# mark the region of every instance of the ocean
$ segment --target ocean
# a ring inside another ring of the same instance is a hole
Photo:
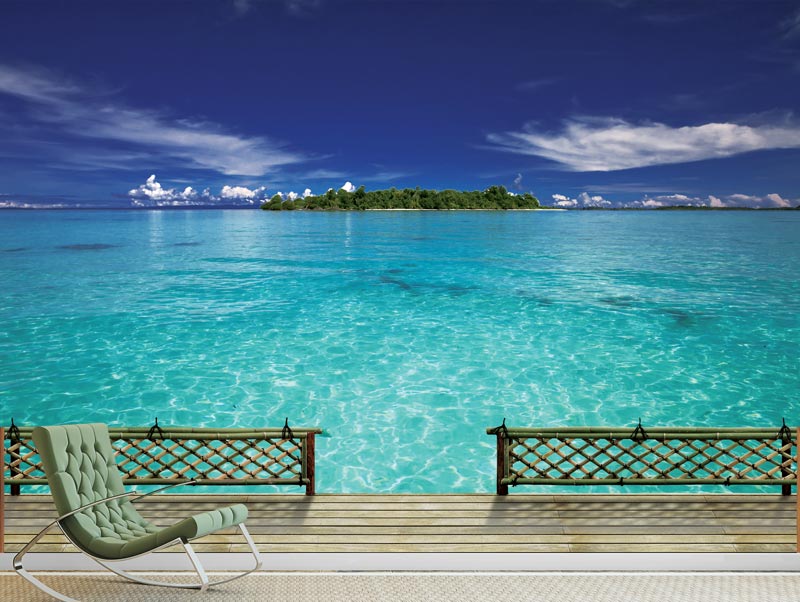
[[[321,213],[229,210],[197,211],[0,211],[0,423],[24,425],[100,421],[115,425],[151,425],[156,415],[161,425],[240,427],[319,426],[328,434],[317,441],[317,490],[331,493],[494,492],[495,442],[484,430],[503,421],[515,426],[634,426],[640,417],[644,426],[778,426],[800,422],[800,212],[735,211],[407,212]]]

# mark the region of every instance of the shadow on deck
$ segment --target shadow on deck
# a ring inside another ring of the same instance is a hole
[[[248,527],[262,552],[722,552],[795,552],[796,496],[764,495],[641,494],[619,495],[577,494],[564,495],[518,494],[502,497],[491,495],[319,495],[312,497],[297,495],[159,495],[142,501],[136,506],[145,517],[161,526],[189,515],[228,503],[243,502],[250,508]],[[55,509],[48,495],[26,495],[6,498],[6,552],[16,552],[55,516]],[[237,534],[222,532],[192,543],[198,552],[246,551]],[[43,552],[75,551],[56,530],[35,550]]]

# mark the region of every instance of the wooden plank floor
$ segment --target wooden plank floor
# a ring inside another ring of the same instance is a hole
[[[299,495],[193,495],[153,496],[136,504],[143,516],[163,526],[196,512],[235,502],[246,503],[251,514],[247,524],[260,549],[267,552],[791,552],[795,551],[795,496],[765,495],[586,495],[513,494],[506,497],[479,494],[475,495],[318,495],[312,498]],[[56,514],[49,495],[26,495],[6,498],[6,552],[16,551]],[[237,533],[228,532],[207,537],[194,544],[197,551],[247,551]],[[38,551],[74,551],[57,529],[45,539]]]

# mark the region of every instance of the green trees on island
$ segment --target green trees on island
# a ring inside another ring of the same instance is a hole
[[[368,191],[362,186],[352,192],[341,189],[337,191],[329,190],[324,195],[285,200],[278,193],[260,206],[265,210],[299,210],[344,211],[378,209],[417,209],[440,210],[463,209],[492,210],[534,209],[540,207],[538,199],[529,193],[519,194],[510,194],[504,186],[493,186],[483,191],[430,190],[417,188],[391,189]]]

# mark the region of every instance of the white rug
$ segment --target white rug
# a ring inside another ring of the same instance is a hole
[[[790,602],[800,600],[800,575],[789,573],[441,573],[258,573],[200,594],[192,590],[179,590],[133,584],[116,577],[101,573],[40,573],[42,581],[67,595],[83,601],[167,602],[176,601],[213,602],[221,601],[246,602],[254,601],[327,602],[664,602],[763,602],[769,600]],[[13,573],[0,573],[0,600],[35,602],[53,600]],[[148,578],[169,579],[185,582],[189,574],[171,575],[147,573]]]

